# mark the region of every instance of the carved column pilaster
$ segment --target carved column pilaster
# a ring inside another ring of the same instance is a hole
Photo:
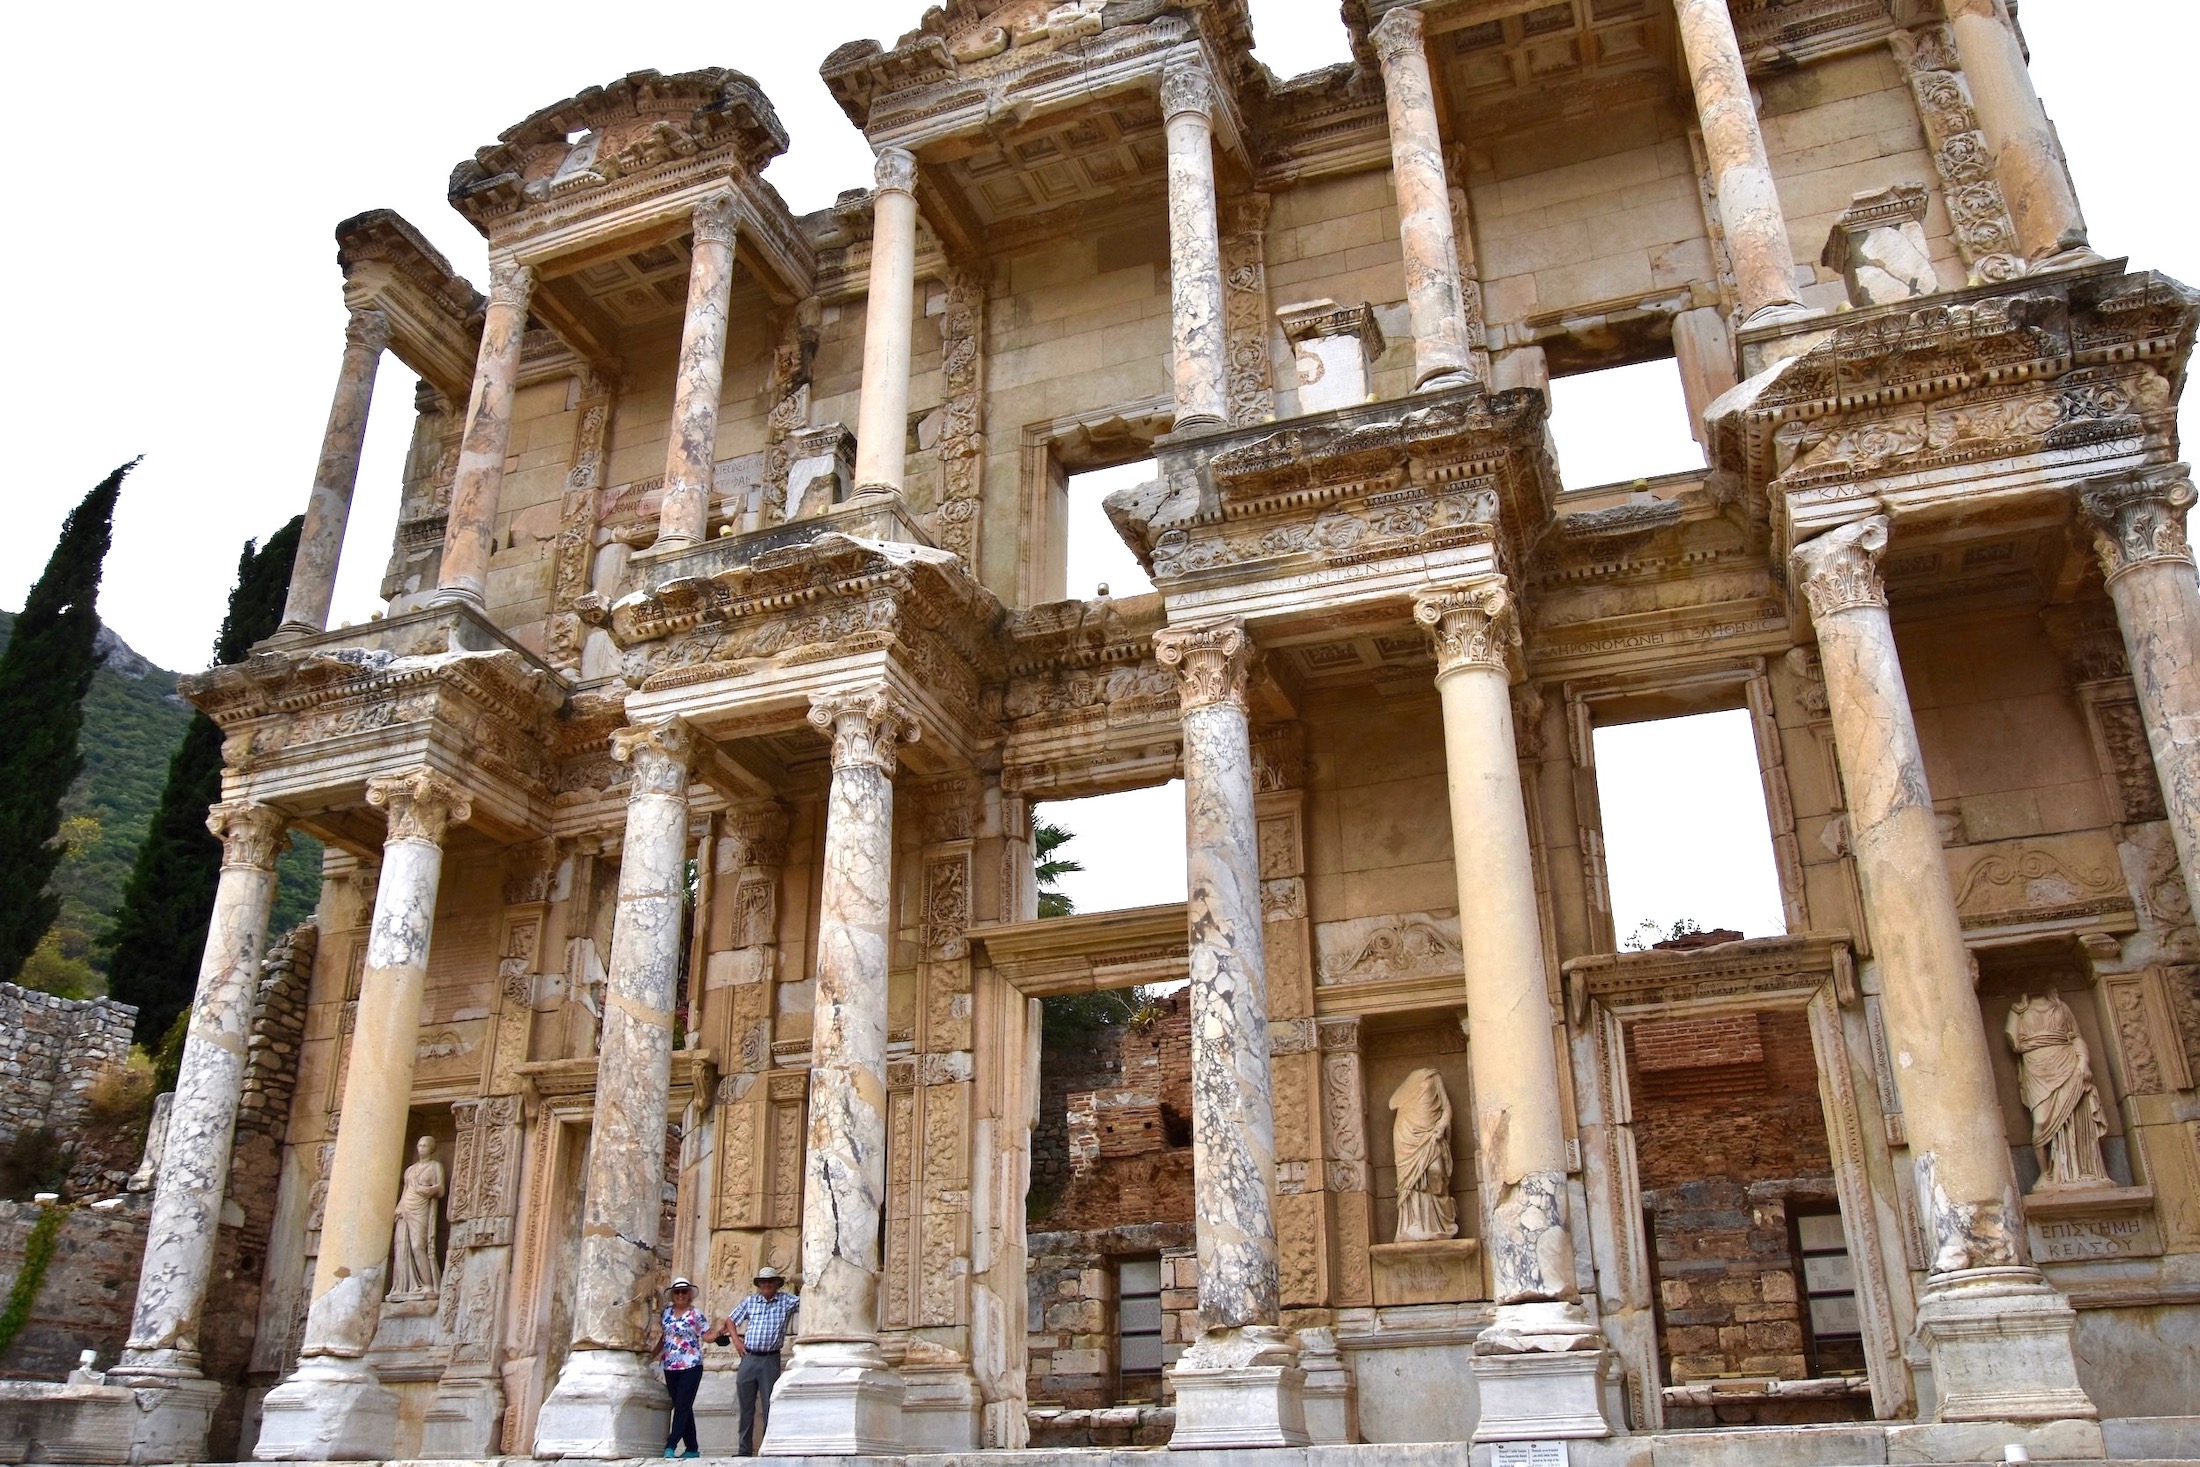
[[[2050,122],[2033,86],[2021,41],[2005,0],[1949,0],[1950,31],[1976,108],[1980,129],[2025,256],[2036,262],[2087,248],[2087,228]]]
[[[366,307],[352,309],[347,323],[342,361],[299,539],[279,634],[308,635],[325,630],[359,467],[378,364],[390,337],[390,322],[382,311]]]
[[[1223,426],[1228,420],[1225,308],[1217,216],[1213,139],[1214,84],[1203,67],[1175,63],[1163,75],[1160,97],[1167,135],[1168,211],[1171,254],[1172,332],[1176,429]]]
[[[689,288],[668,442],[656,550],[671,552],[697,543],[706,536],[713,493],[717,430],[737,229],[735,203],[730,194],[714,194],[693,210]]]
[[[581,374],[575,428],[552,559],[551,607],[544,635],[545,659],[570,679],[583,674],[583,654],[589,626],[608,620],[609,597],[595,589],[596,531],[610,455],[609,431],[615,408],[618,383],[592,369]]]
[[[460,1101],[453,1105],[455,1144],[448,1188],[449,1242],[439,1314],[439,1331],[449,1345],[450,1357],[424,1421],[421,1451],[446,1459],[476,1459],[496,1455],[505,1396],[500,1373],[521,1156],[521,1098],[514,1093]]]
[[[1794,282],[1795,260],[1727,0],[1675,0],[1680,36],[1689,70],[1711,177],[1739,294],[1738,318],[1744,324],[1802,311]]]
[[[1249,426],[1272,420],[1274,413],[1273,373],[1270,346],[1270,312],[1265,263],[1265,230],[1270,208],[1269,194],[1251,193],[1232,198],[1223,205],[1221,245],[1225,290],[1225,330],[1228,360],[1228,401],[1231,426]]]
[[[917,206],[914,194],[918,167],[912,153],[890,146],[877,155],[862,382],[856,445],[855,494],[900,494],[904,483],[909,393]]]
[[[1892,32],[1888,41],[1908,79],[1950,216],[1954,241],[1967,264],[1970,284],[2011,280],[2025,272],[2021,248],[1994,165],[1993,151],[1983,135],[1949,27],[1936,25]]]
[[[1462,295],[1460,261],[1438,115],[1419,10],[1408,7],[1391,10],[1370,34],[1384,81],[1409,309],[1415,341],[1415,385],[1418,390],[1455,386],[1474,380],[1474,365]]]
[[[774,354],[766,427],[766,464],[759,505],[745,528],[755,530],[779,524],[798,507],[787,502],[787,479],[792,460],[787,444],[792,435],[810,426],[811,373],[819,341],[822,306],[815,296],[803,298],[786,316]]]
[[[492,262],[490,288],[476,370],[446,523],[435,602],[485,608],[487,577],[509,445],[524,334],[536,275],[532,267],[506,260]]]
[[[961,556],[973,577],[978,573],[983,480],[988,447],[984,427],[984,355],[986,280],[983,270],[958,265],[950,270],[941,329],[944,390],[937,453],[943,476],[934,537],[940,546]]]

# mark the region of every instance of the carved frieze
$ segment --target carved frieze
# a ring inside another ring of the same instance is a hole
[[[1325,987],[1418,978],[1456,976],[1464,971],[1459,918],[1453,914],[1406,912],[1383,916],[1316,923],[1317,982]]]

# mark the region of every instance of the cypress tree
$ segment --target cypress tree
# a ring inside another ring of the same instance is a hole
[[[159,806],[138,853],[109,942],[110,996],[139,1007],[136,1032],[139,1043],[155,1047],[192,1000],[219,875],[221,844],[206,828],[207,809],[221,797],[222,736],[217,725],[203,713],[196,714],[172,757]],[[226,617],[213,647],[216,666],[242,662],[252,645],[272,635],[281,621],[303,517],[296,517],[260,546],[245,542]]]
[[[97,668],[97,597],[120,485],[136,460],[111,472],[69,515],[42,576],[32,588],[0,662],[0,975],[12,979],[52,924],[61,906],[58,895],[46,889],[63,852],[55,840],[61,824],[61,800],[82,766],[79,738],[85,697]]]

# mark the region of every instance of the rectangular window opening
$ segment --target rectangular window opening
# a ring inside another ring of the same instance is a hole
[[[1041,804],[1034,811],[1034,852],[1037,865],[1041,917],[1106,912],[1185,901],[1187,890],[1184,783],[1180,778],[1159,786]]]
[[[1151,482],[1159,476],[1155,460],[1149,458],[1068,476],[1064,595],[1078,599],[1094,599],[1103,592],[1115,600],[1148,593],[1156,588],[1106,515],[1102,501],[1113,492]]]
[[[1865,1372],[1860,1314],[1857,1302],[1855,1264],[1846,1241],[1842,1221],[1836,1208],[1798,1209],[1791,1203],[1792,1254],[1798,1269],[1806,1352],[1813,1378],[1860,1375]]]
[[[1705,455],[1695,437],[1677,360],[1669,355],[1655,359],[1552,378],[1549,428],[1564,488],[1569,491],[1644,481],[1703,470]]]
[[[1116,1265],[1118,1338],[1118,1398],[1126,1403],[1158,1403],[1162,1393],[1162,1376],[1172,1356],[1163,1341],[1161,1296],[1162,1288],[1162,1264],[1159,1256],[1121,1259]]]

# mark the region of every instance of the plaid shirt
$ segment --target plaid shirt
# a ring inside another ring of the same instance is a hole
[[[781,1350],[789,1320],[801,1306],[799,1296],[783,1290],[768,1299],[760,1292],[753,1292],[739,1304],[729,1319],[729,1325],[742,1327],[743,1346],[747,1352],[772,1353]]]

